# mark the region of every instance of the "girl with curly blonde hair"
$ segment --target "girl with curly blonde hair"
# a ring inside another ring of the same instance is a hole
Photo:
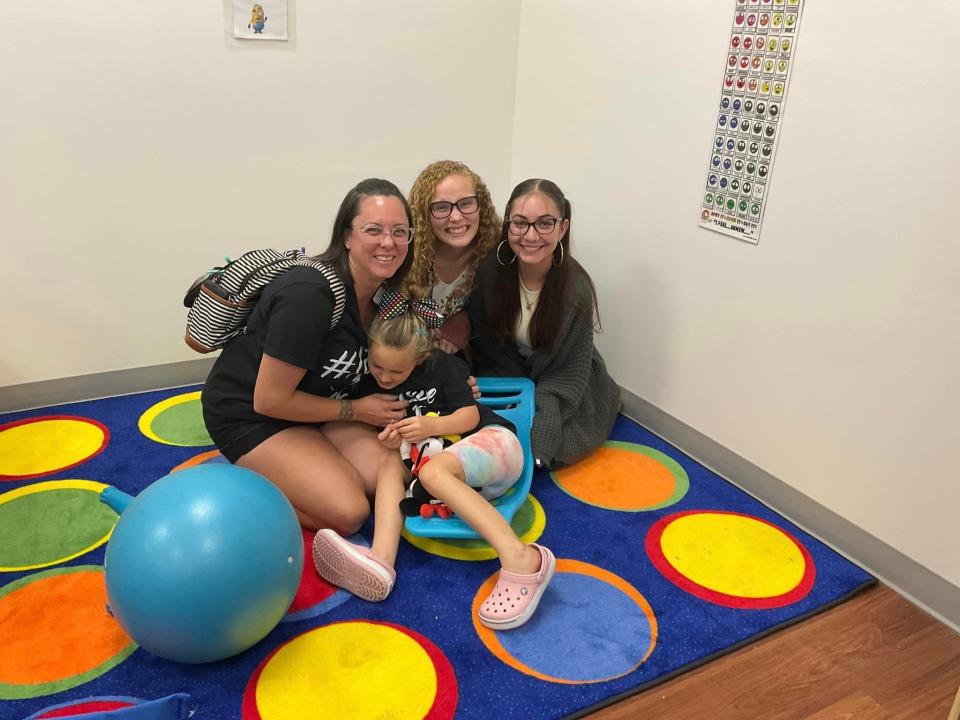
[[[408,285],[431,289],[433,299],[437,301],[446,320],[439,332],[439,347],[449,353],[468,352],[470,325],[464,308],[474,284],[474,276],[479,263],[496,245],[501,228],[501,222],[484,181],[462,162],[444,160],[432,163],[423,170],[413,184],[409,198],[413,214],[417,250],[407,281]]]

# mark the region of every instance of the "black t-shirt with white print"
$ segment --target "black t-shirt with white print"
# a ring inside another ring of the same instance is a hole
[[[416,367],[408,378],[402,384],[388,390],[381,389],[371,374],[364,375],[350,394],[356,398],[375,393],[386,393],[408,401],[406,417],[425,415],[432,412],[442,416],[448,415],[461,408],[477,406],[480,413],[480,422],[474,429],[459,434],[464,437],[484,427],[491,425],[501,425],[516,433],[516,429],[513,424],[487,407],[476,402],[468,383],[469,369],[465,362],[458,357],[436,350],[429,358]]]
[[[331,333],[329,327],[333,310],[333,296],[327,281],[321,273],[310,267],[293,267],[265,287],[248,321],[246,333],[233,340],[223,349],[204,386],[202,400],[205,412],[225,421],[254,421],[267,419],[253,410],[253,393],[262,356],[266,354],[307,371],[298,386],[299,390],[323,397],[346,397],[351,389],[367,372],[367,341],[355,295],[348,278],[345,309],[337,326]]]

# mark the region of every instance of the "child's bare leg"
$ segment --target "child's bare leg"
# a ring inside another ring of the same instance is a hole
[[[371,602],[377,602],[387,599],[397,578],[394,568],[399,541],[401,518],[399,502],[403,495],[405,470],[397,453],[391,452],[381,457],[377,471],[374,540],[370,549],[350,542],[331,529],[318,529],[313,545],[313,559],[318,574],[329,582]]]
[[[399,504],[405,493],[406,470],[397,452],[393,452],[381,459],[378,472],[374,516],[374,533],[371,551],[380,559],[392,567],[395,565],[403,519]]]
[[[536,549],[522,542],[502,515],[474,489],[466,484],[463,469],[457,457],[450,453],[444,452],[434,457],[419,471],[419,478],[425,489],[448,506],[465,522],[480,534],[483,538],[499,555],[503,568],[509,572],[523,575],[535,573],[540,569],[541,555]],[[379,513],[379,492],[377,507]]]

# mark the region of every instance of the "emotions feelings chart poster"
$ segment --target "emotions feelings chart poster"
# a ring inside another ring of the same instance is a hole
[[[804,0],[734,0],[735,6],[725,61],[722,86],[716,114],[716,124],[705,182],[701,192],[700,226],[754,243],[758,240],[769,188],[773,161],[782,128],[785,100],[796,52],[798,32]]]

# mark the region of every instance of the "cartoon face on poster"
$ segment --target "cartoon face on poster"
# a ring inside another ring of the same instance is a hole
[[[265,40],[287,40],[287,0],[233,0],[234,16],[234,36],[240,39]]]
[[[700,192],[699,226],[757,244],[764,214],[775,152],[783,129],[783,114],[788,86],[794,60],[800,17],[805,0],[772,0],[747,0],[734,0],[734,11],[725,58],[709,162],[705,180]]]

